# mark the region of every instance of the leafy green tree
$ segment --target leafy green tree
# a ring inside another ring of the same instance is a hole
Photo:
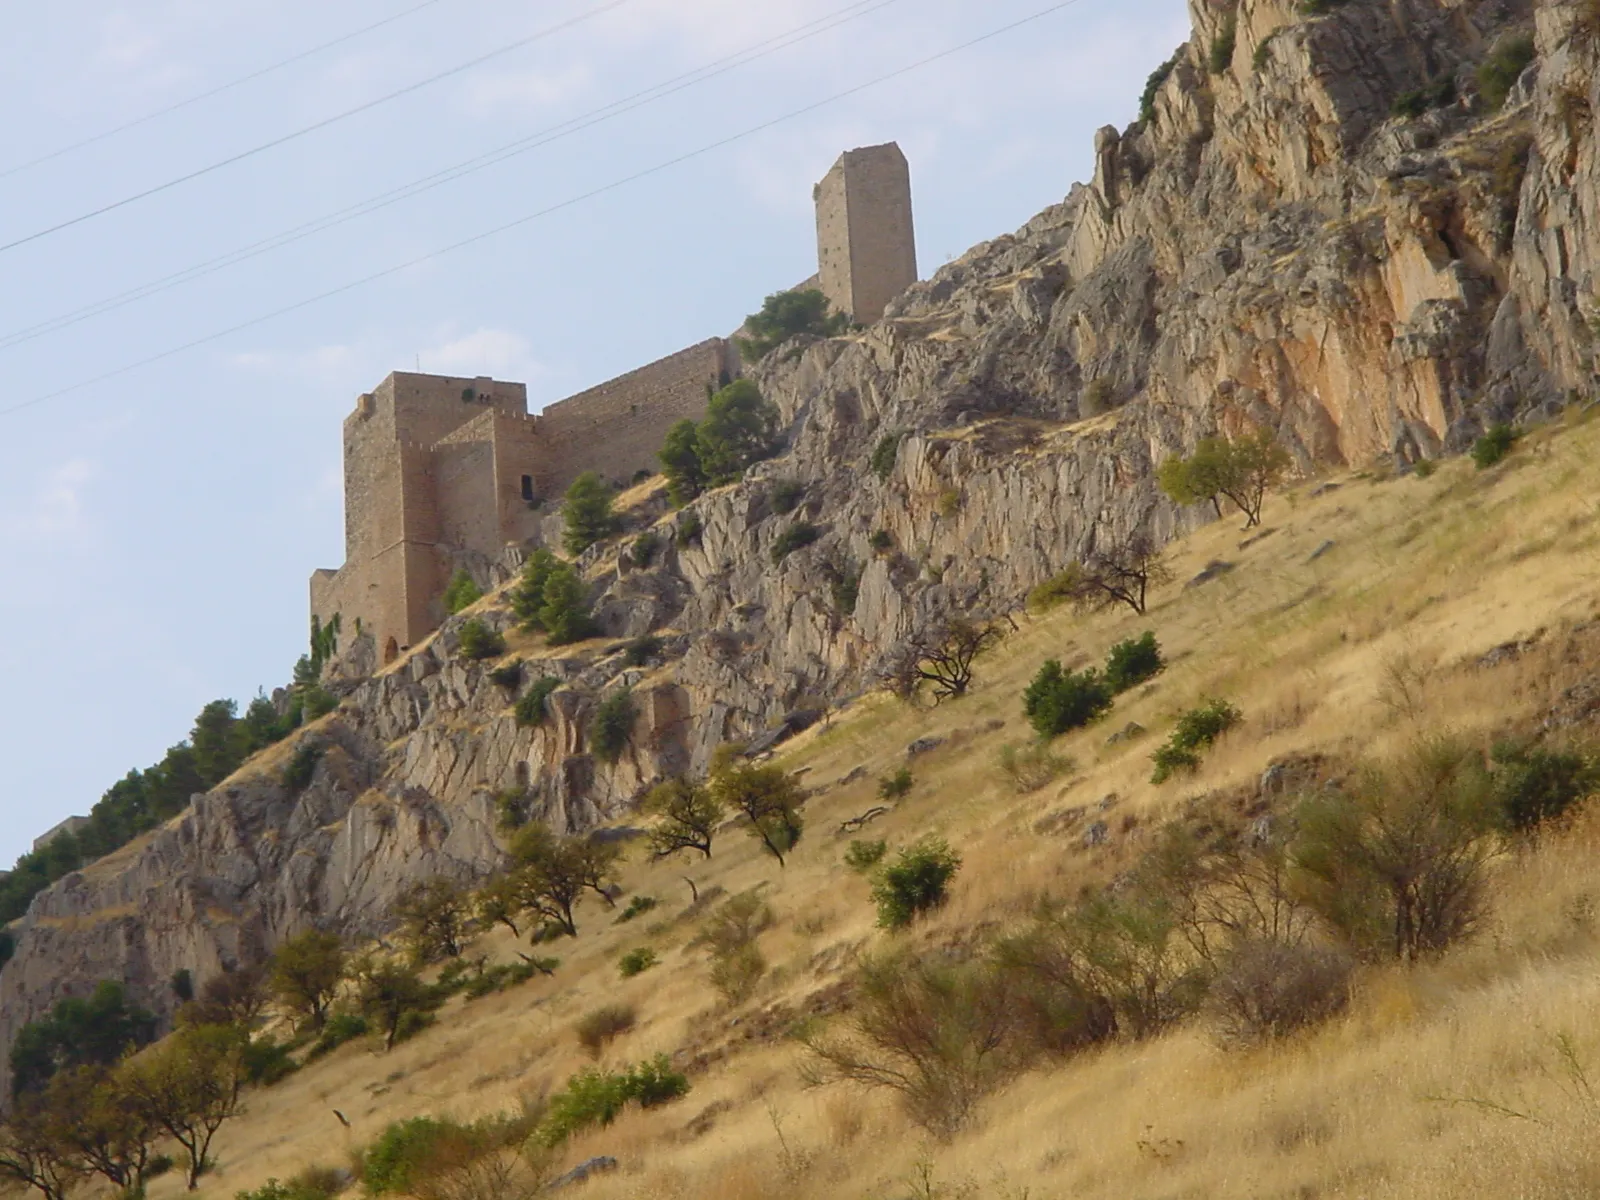
[[[383,1036],[386,1050],[391,1050],[395,1044],[428,1022],[442,1000],[438,991],[423,981],[415,969],[402,963],[367,959],[357,964],[353,972],[356,984],[357,1006],[360,1012]]]
[[[668,482],[669,501],[676,507],[680,507],[701,494],[706,484],[706,476],[700,460],[698,427],[694,421],[685,418],[672,426],[667,432],[663,446],[658,455]]]
[[[1265,493],[1282,480],[1292,462],[1289,455],[1268,430],[1233,439],[1219,438],[1202,439],[1191,456],[1170,458],[1158,467],[1158,483],[1167,496],[1178,504],[1210,503],[1220,518],[1222,497],[1231,500],[1247,517],[1247,528],[1259,525]]]
[[[544,631],[539,615],[544,603],[544,586],[551,573],[562,561],[548,549],[538,548],[531,553],[525,563],[518,585],[511,592],[511,607],[525,628],[536,631]]]
[[[469,573],[464,568],[457,570],[447,586],[443,599],[446,610],[451,614],[457,614],[481,598],[483,593]]]
[[[539,622],[546,632],[548,643],[553,646],[569,644],[593,636],[595,631],[589,605],[588,590],[576,568],[571,563],[557,562],[544,581],[543,600],[539,610]]]
[[[681,777],[658,785],[646,797],[642,810],[658,818],[648,837],[653,857],[665,857],[681,850],[697,850],[707,858],[711,858],[713,837],[725,814],[725,808],[709,789]]]
[[[42,1101],[35,1097],[21,1097],[16,1100],[12,1110],[0,1127],[0,1178],[6,1178],[38,1191],[48,1200],[63,1200],[82,1174],[81,1168],[60,1138]]]
[[[124,1054],[153,1040],[156,1020],[148,1011],[130,1002],[120,981],[103,980],[88,997],[59,1000],[46,1018],[22,1026],[11,1048],[10,1062],[14,1095],[42,1091],[58,1071],[81,1066],[108,1066],[117,1062]]]
[[[849,315],[831,311],[825,294],[816,288],[771,294],[766,298],[760,311],[747,317],[745,325],[750,334],[737,339],[740,351],[751,362],[759,361],[778,346],[794,337],[805,335],[822,338],[836,336],[850,327]]]
[[[1114,645],[1109,653],[1104,674],[1105,681],[1114,693],[1119,694],[1160,673],[1166,667],[1153,631],[1147,631],[1138,638],[1125,640]]]
[[[470,660],[479,661],[497,657],[507,652],[505,638],[479,619],[473,618],[462,625],[458,633],[460,654]]]
[[[445,958],[459,958],[465,942],[470,911],[466,890],[454,881],[442,875],[411,886],[398,900],[395,910],[415,958],[421,964],[433,963]]]
[[[345,975],[346,953],[339,937],[333,933],[311,930],[286,941],[271,958],[268,970],[268,985],[280,1004],[300,1022],[308,1022],[312,1029],[321,1030],[326,1020],[328,1009]]]
[[[564,547],[568,554],[576,557],[592,546],[616,534],[620,528],[620,523],[613,510],[613,493],[596,472],[588,471],[579,475],[565,493],[563,510],[565,523]]]
[[[517,865],[512,874],[521,897],[522,911],[531,912],[571,936],[577,936],[574,911],[585,890],[591,890],[612,904],[609,881],[622,852],[619,846],[590,839],[556,837],[545,825],[531,824],[521,829],[512,843],[511,854]]]
[[[188,1189],[193,1191],[210,1162],[209,1149],[220,1126],[238,1113],[240,1095],[247,1076],[245,1060],[249,1036],[235,1027],[201,1026],[181,1028],[169,1039],[128,1061],[118,1073],[119,1084],[131,1110],[172,1137],[183,1149],[188,1160]]]
[[[122,1091],[117,1076],[104,1066],[81,1066],[59,1073],[51,1082],[43,1104],[59,1148],[87,1171],[100,1175],[125,1194],[141,1193],[160,1129]]]
[[[724,808],[739,812],[747,819],[749,832],[783,867],[786,855],[798,842],[804,830],[799,808],[804,796],[795,778],[777,765],[759,766],[740,760],[732,747],[723,746],[717,753],[708,787],[713,800]]]
[[[749,379],[737,379],[714,394],[709,401],[706,415],[698,427],[696,440],[698,456],[707,486],[719,486],[738,480],[748,466],[772,455],[776,447],[779,418],[778,409],[763,398],[757,386]]]

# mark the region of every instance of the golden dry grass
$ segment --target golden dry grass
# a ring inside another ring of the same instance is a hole
[[[443,1012],[439,1026],[385,1056],[357,1044],[259,1094],[218,1140],[220,1168],[203,1190],[218,1197],[313,1163],[339,1163],[392,1120],[423,1113],[476,1117],[553,1087],[588,1061],[571,1028],[581,1014],[611,1002],[635,1005],[640,1023],[605,1050],[606,1063],[683,1050],[696,1065],[690,1097],[576,1139],[561,1164],[610,1153],[622,1169],[584,1186],[590,1200],[763,1200],[780,1197],[1284,1197],[1571,1197],[1600,1195],[1600,1106],[1585,1088],[1600,1081],[1599,825],[1589,822],[1498,860],[1492,926],[1468,947],[1426,969],[1367,971],[1348,1016],[1284,1045],[1246,1053],[1217,1050],[1197,1026],[1143,1044],[1119,1044],[1024,1078],[983,1104],[977,1125],[947,1143],[929,1143],[885,1096],[803,1088],[786,1026],[845,971],[856,950],[881,944],[863,880],[843,867],[841,821],[876,804],[875,780],[903,763],[908,742],[931,733],[947,740],[911,763],[917,781],[909,797],[859,835],[901,844],[927,831],[946,835],[966,859],[948,906],[908,937],[933,942],[1022,916],[1036,897],[1104,880],[1134,858],[1152,829],[1194,795],[1253,782],[1274,758],[1290,752],[1381,754],[1427,728],[1479,736],[1542,713],[1600,665],[1567,652],[1566,632],[1600,614],[1600,505],[1594,490],[1600,423],[1531,436],[1494,472],[1450,462],[1430,479],[1381,480],[1351,473],[1268,500],[1266,533],[1246,541],[1231,519],[1208,526],[1170,551],[1179,581],[1222,558],[1236,569],[1199,589],[1164,588],[1149,613],[1031,619],[986,660],[971,696],[928,713],[873,695],[794,741],[782,756],[814,788],[805,840],[782,872],[735,827],[723,830],[712,861],[631,862],[623,882],[662,905],[626,926],[590,901],[556,976]],[[1123,697],[1107,724],[1059,740],[1077,770],[1029,795],[1016,795],[995,766],[1000,746],[1025,738],[1018,694],[1044,657],[1099,661],[1110,643],[1154,628],[1172,664],[1154,683]],[[684,910],[688,875],[702,890],[762,888],[780,920],[760,943],[773,969],[744,1006],[719,1008]],[[1226,696],[1247,714],[1194,777],[1152,788],[1148,756],[1179,712],[1204,696]],[[1473,665],[1490,647],[1543,633],[1538,647],[1492,670]],[[616,957],[649,943],[662,963],[629,981],[618,978]],[[484,935],[471,952],[511,958],[508,932]],[[1107,820],[1110,844],[1086,848],[1084,822]],[[1132,719],[1147,736],[1108,746],[1106,736]]]

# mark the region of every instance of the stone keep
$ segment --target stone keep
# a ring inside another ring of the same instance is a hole
[[[908,162],[896,142],[848,151],[841,156],[815,190],[820,288],[836,310],[846,313],[858,324],[872,324],[881,318],[888,303],[918,279]]]

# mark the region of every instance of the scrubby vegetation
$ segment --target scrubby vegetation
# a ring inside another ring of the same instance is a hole
[[[766,298],[760,311],[747,317],[744,326],[749,335],[737,338],[741,353],[751,363],[759,361],[783,343],[800,336],[823,338],[836,336],[846,330],[850,323],[848,315],[832,310],[826,296],[816,288],[775,293]]]
[[[1179,771],[1193,772],[1199,768],[1203,752],[1210,748],[1218,738],[1238,724],[1242,716],[1238,709],[1225,700],[1212,699],[1180,716],[1166,744],[1156,750],[1152,756],[1155,769],[1151,781],[1158,786]]]
[[[1511,32],[1501,36],[1493,45],[1489,54],[1477,69],[1476,78],[1479,90],[1489,111],[1501,109],[1518,78],[1535,57],[1535,47],[1532,34],[1527,32]]]
[[[1203,438],[1189,457],[1170,457],[1159,466],[1158,482],[1165,495],[1180,505],[1210,503],[1219,519],[1222,514],[1221,499],[1229,499],[1246,517],[1246,528],[1259,526],[1266,493],[1280,483],[1292,462],[1288,453],[1268,430],[1235,438]]]
[[[900,851],[893,862],[880,868],[874,881],[873,899],[878,911],[878,924],[887,929],[903,928],[920,916],[944,903],[949,882],[960,867],[961,860],[943,839],[928,837]]]
[[[1023,712],[1040,738],[1050,738],[1084,726],[1103,717],[1112,708],[1113,690],[1094,668],[1078,672],[1063,669],[1058,660],[1047,660],[1023,695]]]
[[[445,591],[443,600],[446,611],[451,614],[459,613],[481,598],[483,593],[466,569],[458,569],[450,581]]]
[[[1517,439],[1516,431],[1510,425],[1501,423],[1493,426],[1481,437],[1474,442],[1471,451],[1473,462],[1479,470],[1485,470],[1498,464],[1508,456]]]
[[[740,479],[749,466],[772,456],[778,449],[779,415],[775,407],[763,398],[755,384],[747,379],[732,380],[709,397],[706,416],[698,423],[685,419],[671,427],[659,455],[669,487],[669,498],[675,506],[686,504],[706,489],[722,486]],[[679,525],[680,544],[684,544],[683,525]]]
[[[568,488],[563,501],[563,513],[565,525],[563,547],[569,555],[576,557],[594,545],[610,538],[620,531],[620,523],[613,509],[614,494],[596,472],[588,471],[579,475]]]
[[[496,658],[506,653],[506,642],[502,635],[478,619],[471,619],[461,626],[458,634],[460,653],[463,658],[474,661]]]

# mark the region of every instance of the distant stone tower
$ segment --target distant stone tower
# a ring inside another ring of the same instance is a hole
[[[869,324],[881,318],[888,303],[918,279],[908,162],[896,142],[844,152],[815,190],[818,238],[819,286],[834,307],[860,324]]]

